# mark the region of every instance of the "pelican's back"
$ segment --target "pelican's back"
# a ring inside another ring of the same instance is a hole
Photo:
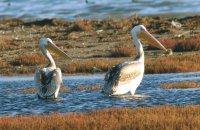
[[[142,62],[138,62],[132,61],[134,62],[125,62],[121,64],[119,64],[112,68],[108,70],[108,73],[107,71],[104,81],[105,79],[105,83],[103,88],[103,92],[106,94],[111,94],[115,91],[117,86],[123,85],[128,83],[142,74],[143,76],[144,70],[144,63]]]
[[[34,80],[36,88],[37,93],[40,98],[57,98],[61,84],[62,84],[62,74],[60,68],[56,68],[56,69],[52,71],[47,74],[44,74],[46,73],[42,70],[39,70],[35,72]]]

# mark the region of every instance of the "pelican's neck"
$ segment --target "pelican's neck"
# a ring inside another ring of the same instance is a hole
[[[44,56],[45,56],[48,61],[48,63],[47,67],[50,67],[52,69],[56,69],[56,65],[54,60],[49,51],[47,50],[46,49],[44,46],[40,46],[41,51]]]
[[[135,45],[136,49],[136,55],[134,59],[134,61],[143,62],[144,62],[144,54],[143,47],[141,43],[138,38],[136,33],[133,33],[133,41]]]

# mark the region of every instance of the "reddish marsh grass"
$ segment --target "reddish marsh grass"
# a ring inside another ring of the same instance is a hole
[[[149,74],[160,73],[167,73],[186,72],[199,71],[200,69],[200,65],[199,67],[200,61],[200,54],[192,54],[188,55],[177,55],[166,57],[149,58],[145,59],[145,73]],[[77,61],[72,62],[67,65],[63,70],[64,73],[86,73],[105,72],[111,67],[128,60],[126,59],[122,59],[116,58],[118,59],[89,59]]]
[[[90,20],[77,19],[75,22],[81,30],[86,31],[91,31],[92,29],[92,21]]]
[[[173,39],[159,38],[158,37],[158,41],[160,41],[164,47],[169,48],[174,48],[176,46],[177,42],[177,41]],[[147,46],[147,50],[157,50],[157,48],[153,46],[149,45]]]
[[[135,53],[135,46],[134,48],[133,44],[129,44],[131,45],[121,45],[112,50],[111,51],[111,55],[109,56],[114,57],[132,57]]]
[[[194,82],[195,81],[191,82],[182,82],[174,83],[168,84],[170,83],[165,84],[161,84],[160,87],[164,89],[173,89],[180,88],[184,89],[189,88],[199,88],[200,87],[200,83]]]
[[[60,88],[59,92],[62,93],[67,93],[71,92],[71,89],[68,87],[60,87]]]
[[[140,107],[135,109],[123,108],[112,108],[83,113],[60,114],[56,114],[39,116],[32,116],[2,117],[0,119],[0,129],[4,130],[19,129],[27,129],[31,130],[40,129],[59,129],[63,130],[68,129],[74,129],[78,130],[87,129],[103,129],[108,130],[112,129],[119,130],[124,129],[128,129],[147,130],[145,129],[154,130],[158,129],[163,130],[181,129],[180,130],[196,129],[196,130],[200,128],[200,106],[165,106],[154,108],[144,108]]]
[[[6,93],[14,93],[27,94],[35,94],[36,92],[35,88],[26,88],[22,89],[14,90],[4,91]],[[68,87],[60,87],[60,88],[59,92],[62,93],[68,93],[72,90]]]
[[[22,89],[14,91],[17,93],[24,94],[32,94],[36,93],[36,90],[33,88],[25,88],[27,89]]]
[[[100,84],[95,84],[97,85],[89,86],[84,86],[78,85],[76,89],[80,91],[85,90],[89,90],[94,91],[100,89]]]
[[[36,92],[35,88],[26,88],[22,89],[14,90],[4,91],[6,93],[13,93],[28,94],[35,94]],[[88,90],[93,91],[100,89],[100,84],[95,84],[97,85],[87,86],[77,85],[76,90],[80,91],[84,90]],[[59,92],[62,93],[67,93],[71,92],[71,89],[68,87],[60,87],[60,88]]]
[[[145,61],[145,73],[151,74],[158,73],[168,73],[185,72],[189,72],[196,71],[200,70],[200,65],[199,67],[200,61],[200,54],[193,54],[189,55],[178,55],[166,57],[151,58],[147,58]],[[109,68],[125,61],[127,61],[127,59],[91,59],[89,60],[84,60],[71,62],[64,70],[64,73],[89,73],[87,72],[93,73],[95,69],[99,69],[103,71],[104,72],[108,70]]]
[[[200,50],[200,36],[195,36],[193,37],[192,37],[184,39],[182,38],[183,39],[178,38],[180,39],[166,39],[160,38],[159,40],[166,48],[170,48],[174,49],[172,50],[176,52],[191,51],[196,51]],[[150,46],[149,47],[148,45],[147,50],[153,50],[157,49],[157,48]]]
[[[40,53],[31,53],[29,54],[21,55],[15,58],[11,63],[12,65],[17,66],[21,65],[26,66],[33,66],[41,64],[46,63],[46,60],[44,56]]]
[[[200,54],[192,54],[190,55],[179,55],[166,57],[150,58],[145,61],[145,73],[153,74],[156,73],[169,73],[186,72],[199,71],[200,69]]]
[[[196,36],[194,37],[181,40],[179,40],[173,50],[178,52],[185,51],[196,51],[200,50],[200,36]]]
[[[6,93],[13,93],[28,94],[35,94],[36,92],[35,88],[24,88],[26,89],[21,89],[15,90],[3,91]],[[100,89],[100,84],[95,84],[97,85],[87,86],[77,85],[76,90],[80,91],[85,90],[95,91]],[[71,89],[68,87],[60,87],[60,88],[59,92],[62,93],[67,93],[71,92]]]
[[[124,61],[123,59],[86,59],[84,60],[79,60],[69,63],[67,67],[62,71],[65,73],[89,73],[87,72],[92,73],[96,72],[100,71],[99,72],[103,71],[104,72],[108,70],[108,68],[109,68]]]
[[[177,43],[178,42],[174,39],[160,38],[158,39],[163,45],[164,46],[167,48],[173,48]]]
[[[165,73],[169,73],[186,72],[199,71],[200,69],[200,65],[199,67],[200,61],[200,54],[191,54],[187,55],[175,55],[167,57],[146,58],[145,61],[145,72],[146,74]],[[89,59],[75,60],[71,62],[66,66],[61,67],[63,73],[69,73],[67,74],[76,73],[88,73],[105,72],[111,67],[116,65],[125,61],[130,61],[133,59],[119,58],[100,58],[96,59]],[[25,74],[32,73],[36,70],[38,66],[34,66],[37,64],[42,64],[47,62],[45,61],[39,61],[38,57],[34,54],[32,54],[36,56],[36,60],[32,60],[32,61],[28,60],[27,55],[21,56],[15,59],[14,60],[14,61],[10,63],[15,66],[23,65],[22,67],[13,69],[9,71],[9,72],[21,74]],[[5,67],[6,67],[2,62],[2,66],[0,63],[0,66]],[[42,54],[40,57],[43,58]],[[34,65],[32,66],[29,65]]]

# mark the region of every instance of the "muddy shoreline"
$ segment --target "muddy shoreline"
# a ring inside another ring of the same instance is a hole
[[[61,19],[46,19],[35,21],[24,21],[20,19],[12,19],[5,17],[1,20],[0,25],[0,75],[6,75],[33,74],[35,70],[46,65],[46,61],[42,56],[38,48],[38,42],[41,37],[49,37],[61,48],[66,52],[68,52],[74,60],[74,62],[68,61],[62,61],[62,59],[55,57],[58,66],[62,69],[65,74],[84,73],[89,73],[106,72],[109,67],[126,60],[132,60],[132,55],[118,56],[112,54],[113,50],[124,45],[132,46],[132,38],[130,34],[130,31],[132,27],[138,24],[143,24],[153,35],[162,40],[162,39],[183,40],[200,35],[200,16],[194,16],[182,18],[151,17],[153,16],[146,17],[142,17],[135,15],[129,17],[117,20],[101,20],[103,21],[87,20],[77,19],[76,21],[72,22],[65,21]],[[157,58],[164,57],[162,52],[152,49],[145,49],[146,58]],[[180,52],[175,52],[175,55],[190,55],[192,56],[200,54],[198,49],[194,51]],[[72,67],[78,64],[80,70],[76,71],[77,69],[73,71],[66,70],[67,66],[68,68],[70,63]],[[98,68],[98,65],[101,60],[106,63],[107,62],[114,61],[108,65],[102,65],[102,68]],[[82,62],[92,62],[89,69],[85,63],[83,66]],[[144,48],[148,48],[146,44],[144,44]],[[83,70],[84,66],[87,68]]]

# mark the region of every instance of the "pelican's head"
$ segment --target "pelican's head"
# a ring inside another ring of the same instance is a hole
[[[146,30],[147,31],[145,27],[146,26],[140,25],[136,25],[138,26],[133,27],[131,31],[132,34],[136,33],[137,34],[141,33],[143,31],[141,30]]]
[[[134,35],[141,40],[147,41],[148,43],[160,49],[164,50],[168,53],[171,54],[172,52],[172,51],[165,48],[153,35],[151,35],[143,25],[139,25],[135,26],[131,31],[131,33],[134,37]]]
[[[53,51],[55,53],[67,59],[71,59],[72,58],[63,51],[56,46],[50,38],[41,38],[39,41],[39,47],[44,55],[45,52],[46,54],[46,49],[49,50]]]

